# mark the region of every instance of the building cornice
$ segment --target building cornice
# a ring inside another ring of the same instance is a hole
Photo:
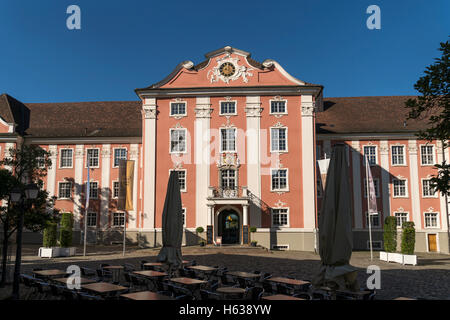
[[[32,137],[25,137],[24,143],[27,144],[94,144],[117,143],[128,143],[137,144],[135,143],[142,144],[142,137],[74,137],[54,138],[50,137],[46,138]]]
[[[394,132],[390,133],[320,133],[316,134],[316,139],[319,140],[384,140],[401,139],[405,139],[407,140],[412,138],[417,139],[416,132]]]

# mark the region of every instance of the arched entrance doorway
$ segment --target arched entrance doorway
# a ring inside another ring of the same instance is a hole
[[[221,212],[218,217],[218,235],[222,237],[222,244],[236,244],[240,243],[240,223],[239,214],[235,210],[231,209],[226,209]]]

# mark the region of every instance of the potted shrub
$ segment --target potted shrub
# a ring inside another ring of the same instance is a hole
[[[76,252],[76,248],[72,246],[73,214],[70,212],[64,212],[62,215],[60,225],[60,256],[73,256]]]
[[[385,251],[380,251],[380,260],[387,261],[392,261],[392,259],[395,259],[395,254],[397,246],[397,233],[396,218],[392,216],[388,216],[385,220],[383,237],[384,247]]]
[[[39,248],[39,257],[46,257],[51,258],[58,255],[59,251],[57,246],[56,248],[57,242],[57,224],[54,222],[49,222],[45,228],[43,234],[43,247]]]
[[[250,235],[250,240],[253,238],[252,233],[254,233],[258,230],[257,229],[255,226],[251,226],[249,229]],[[249,243],[253,246],[255,245],[251,244],[254,242],[252,241]]]
[[[257,241],[251,241],[251,246],[256,247],[257,245]]]
[[[199,237],[198,234],[202,234],[204,232],[204,228],[200,226],[196,228],[197,237]],[[204,246],[205,244],[204,239],[203,241],[200,237],[199,242],[200,246]]]
[[[403,255],[403,259],[402,264],[408,264],[417,265],[417,257],[414,253],[415,243],[415,227],[414,222],[404,222],[402,226],[402,234],[401,247],[401,251]]]

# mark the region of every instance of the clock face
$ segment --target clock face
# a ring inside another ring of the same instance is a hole
[[[226,77],[232,76],[235,72],[235,67],[232,63],[228,62],[224,62],[219,68],[220,74]]]

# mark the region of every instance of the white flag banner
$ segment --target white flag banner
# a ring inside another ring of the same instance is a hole
[[[368,206],[368,211],[369,215],[374,215],[378,214],[377,207],[376,194],[375,187],[369,163],[367,157],[365,157],[366,159],[367,178],[368,180],[368,192],[367,196],[369,197]]]

